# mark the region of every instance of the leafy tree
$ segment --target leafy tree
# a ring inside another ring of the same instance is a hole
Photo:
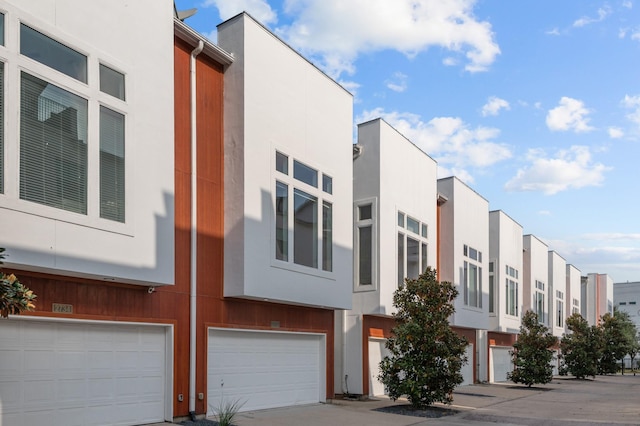
[[[637,347],[636,333],[637,333],[635,325],[627,313],[614,308],[614,314],[607,313],[601,317],[600,327],[603,339],[603,349],[598,370],[600,374],[615,374],[617,371],[617,364],[618,360],[623,360],[626,355],[633,351],[635,345]]]
[[[545,325],[539,322],[537,314],[532,311],[527,311],[523,317],[518,338],[511,353],[514,366],[514,370],[507,374],[507,378],[516,383],[522,383],[530,387],[534,384],[545,384],[551,382],[553,375],[553,369],[551,362],[554,356],[551,347],[557,344],[558,340],[549,330]]]
[[[565,334],[561,340],[560,346],[563,368],[579,379],[584,379],[588,376],[595,377],[598,371],[598,366],[602,348],[602,338],[599,327],[593,326],[589,326],[588,322],[579,314],[575,313],[566,320],[567,327],[570,332]]]
[[[456,289],[450,282],[438,282],[435,270],[429,268],[416,279],[408,279],[394,294],[393,302],[398,311],[394,314],[396,325],[393,330],[393,337],[389,338],[386,345],[391,354],[383,359],[380,364],[381,373],[378,377],[387,388],[390,396],[394,401],[405,394],[413,408],[422,409],[436,402],[452,403],[452,390],[464,381],[460,369],[467,361],[465,350],[468,344],[466,338],[458,336],[450,327],[448,319],[455,311],[452,301],[459,295]]]
[[[24,286],[14,274],[7,274],[0,270],[0,316],[6,318],[11,314],[17,315],[25,311],[29,311],[35,308],[34,302],[37,296],[31,290]],[[5,256],[5,249],[0,247],[0,265],[2,265],[1,261]]]

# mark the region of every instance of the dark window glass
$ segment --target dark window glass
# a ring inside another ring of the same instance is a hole
[[[276,170],[282,173],[287,174],[288,174],[288,156],[285,155],[279,152],[276,152]]]
[[[275,230],[276,234],[275,238],[276,242],[276,259],[288,261],[288,186],[280,182],[276,182],[276,228]]]
[[[102,106],[100,110],[100,217],[120,222],[125,222],[125,116]]]
[[[372,237],[372,226],[366,226],[364,227],[359,227],[358,230],[359,270],[359,285],[372,285],[372,258],[373,254]]]
[[[294,161],[294,178],[300,181],[308,184],[314,187],[318,188],[318,171],[295,160]]]
[[[323,191],[329,194],[332,194],[332,179],[331,177],[324,174],[323,175]]]
[[[82,82],[87,84],[87,60],[86,56],[43,34],[21,23],[20,32],[20,53],[32,59],[50,67]]]
[[[359,218],[359,220],[367,220],[372,219],[372,205],[370,204],[366,204],[368,205],[364,205],[358,206]]]
[[[323,270],[328,271],[332,271],[332,204],[325,201],[323,204],[323,214],[322,243],[322,254]]]
[[[300,190],[294,189],[294,262],[301,265],[318,268],[318,241],[317,198]]]
[[[122,100],[125,100],[125,75],[100,63],[100,90],[103,92]]]

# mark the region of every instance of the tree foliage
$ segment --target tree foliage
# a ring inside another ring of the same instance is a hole
[[[521,383],[530,387],[535,384],[545,384],[551,382],[553,375],[553,369],[551,363],[553,359],[553,350],[550,348],[557,344],[558,340],[549,330],[545,325],[539,322],[537,314],[532,311],[527,311],[523,316],[518,339],[514,344],[511,353],[514,366],[514,370],[507,374],[507,378],[516,383]]]
[[[31,290],[24,286],[14,274],[7,274],[0,270],[0,316],[6,318],[12,314],[17,315],[25,311],[30,311],[35,309],[34,302],[37,296]],[[1,259],[4,259],[5,248],[0,248],[0,265],[2,265]]]
[[[599,374],[616,374],[619,360],[623,360],[626,355],[632,353],[637,345],[636,335],[637,333],[635,325],[626,312],[622,312],[615,308],[613,315],[607,313],[601,317],[599,326],[601,330],[602,342],[602,352],[598,368]]]
[[[381,373],[378,377],[387,388],[390,396],[394,401],[405,394],[412,407],[417,409],[424,408],[436,402],[452,403],[452,390],[464,381],[460,369],[467,361],[465,350],[468,344],[466,339],[457,335],[451,328],[448,319],[455,311],[452,301],[459,295],[456,289],[450,282],[438,282],[435,270],[429,268],[416,279],[406,279],[404,285],[395,291],[393,301],[397,311],[394,315],[396,325],[393,330],[393,337],[389,338],[386,345],[391,354],[383,359],[380,364]]]
[[[595,326],[590,326],[586,320],[579,314],[575,313],[566,320],[567,327],[569,332],[564,335],[560,343],[562,367],[564,369],[579,379],[584,379],[588,376],[595,377],[598,372],[598,367],[602,351],[602,337],[600,329]]]

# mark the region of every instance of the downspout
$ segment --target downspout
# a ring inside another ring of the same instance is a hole
[[[196,324],[197,302],[197,184],[197,118],[196,97],[197,93],[196,86],[196,58],[202,51],[204,47],[203,41],[199,39],[198,46],[191,52],[190,63],[190,107],[191,129],[191,229],[190,284],[190,338],[189,345],[190,349],[189,372],[189,414],[192,420],[195,420],[196,412],[195,408],[196,402]]]

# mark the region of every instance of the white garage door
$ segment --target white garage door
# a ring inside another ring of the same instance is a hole
[[[370,339],[368,348],[369,350],[369,392],[371,396],[383,395],[387,393],[382,382],[377,379],[380,372],[379,364],[385,356],[388,356],[392,353],[385,347],[386,339]]]
[[[490,382],[503,382],[507,381],[507,374],[513,370],[513,365],[511,361],[511,356],[509,352],[511,348],[507,347],[490,347],[491,365],[491,373]]]
[[[474,345],[470,343],[466,349],[466,354],[468,359],[467,363],[463,365],[461,369],[461,373],[463,377],[463,381],[461,384],[461,386],[474,384],[473,366],[474,362]]]
[[[239,402],[243,404],[241,411],[245,411],[312,403],[325,402],[326,395],[325,336],[317,334],[210,329],[208,347],[207,404],[208,415],[213,415],[219,406],[229,403]]]
[[[1,426],[28,425],[131,425],[165,420],[166,356],[166,328],[159,326],[121,325],[90,323],[19,320],[1,320],[0,325],[0,422]]]

